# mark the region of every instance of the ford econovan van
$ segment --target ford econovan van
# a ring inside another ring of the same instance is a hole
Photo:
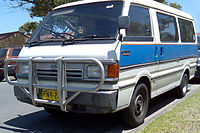
[[[18,100],[40,107],[44,107],[45,110],[52,113],[56,110],[61,110],[65,112],[92,113],[112,113],[122,110],[122,117],[125,122],[132,126],[138,126],[144,121],[148,108],[149,100],[165,92],[175,88],[178,97],[184,97],[188,89],[188,81],[194,77],[195,71],[197,64],[197,42],[194,25],[194,21],[191,15],[182,11],[151,0],[93,0],[95,1],[86,0],[65,4],[57,7],[50,12],[22,49],[18,59],[10,59],[5,66],[5,71],[7,71],[7,65],[10,61],[14,61],[18,63],[17,82],[10,81],[10,80],[5,72],[6,79],[8,83],[14,85],[14,92]]]

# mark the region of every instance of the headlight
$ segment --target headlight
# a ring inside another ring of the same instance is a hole
[[[87,67],[87,76],[90,78],[100,78],[100,68],[97,66],[91,66],[93,65]]]
[[[118,78],[119,74],[119,64],[110,64],[108,65],[104,65],[105,77],[108,78]],[[89,65],[88,67],[87,65],[87,77],[90,78],[100,78],[100,68],[97,66],[93,65]]]
[[[19,74],[21,74],[25,75],[29,73],[29,65],[24,63],[19,63]]]

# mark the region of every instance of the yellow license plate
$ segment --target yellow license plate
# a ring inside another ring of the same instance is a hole
[[[42,99],[45,100],[58,101],[59,101],[57,93],[57,91],[51,90],[47,90],[43,89],[42,92]]]

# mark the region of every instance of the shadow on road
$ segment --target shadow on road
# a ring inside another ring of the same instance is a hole
[[[3,124],[5,124],[16,128],[16,129],[11,129],[5,129],[7,130],[16,131],[14,130],[20,131],[17,128],[24,128],[23,129],[23,130],[19,132],[32,132],[53,133],[102,133],[110,131],[111,129],[116,127],[117,128],[121,127],[121,130],[117,131],[120,132],[123,130],[129,129],[129,127],[127,127],[120,121],[120,117],[116,114],[110,115],[112,114],[104,115],[98,115],[84,114],[66,113],[62,113],[58,115],[50,115],[44,111],[41,111],[22,116],[20,116],[17,118],[8,121]],[[2,127],[0,127],[0,128],[4,128]]]
[[[200,84],[200,78],[193,78],[192,81],[191,79],[189,83],[192,84]]]
[[[55,116],[56,115],[51,115],[44,111],[41,111],[33,113],[22,116],[18,116],[18,117],[5,122],[3,123],[10,126],[12,126],[12,128],[11,128],[0,126],[1,129],[4,129],[10,131],[26,133],[26,132],[43,133],[103,133],[107,132],[108,133],[121,133],[122,131],[131,130],[132,128],[125,125],[122,121],[120,115],[120,113],[101,115],[82,114],[68,113],[62,113]],[[162,108],[169,104],[175,100],[176,100],[176,96],[174,95],[174,91],[170,91],[166,93],[155,98],[150,101],[149,111],[148,112],[147,117],[154,114],[157,111]],[[192,84],[197,84],[197,82],[193,82]],[[198,80],[198,84],[200,83]]]

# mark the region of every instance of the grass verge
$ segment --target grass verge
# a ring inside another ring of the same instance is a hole
[[[197,92],[180,103],[171,110],[163,115],[154,120],[154,121],[145,127],[141,132],[142,133],[200,133],[200,91]]]

